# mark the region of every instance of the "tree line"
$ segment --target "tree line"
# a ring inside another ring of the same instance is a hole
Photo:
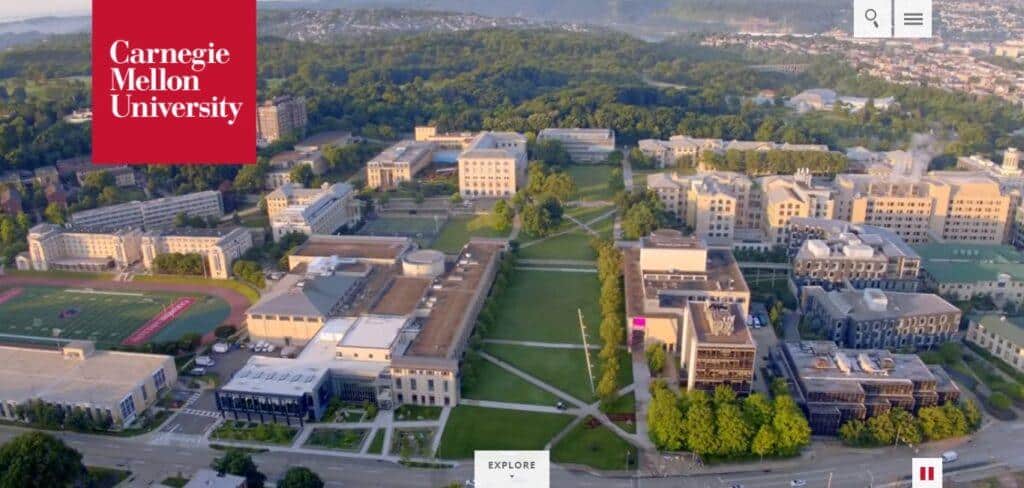
[[[921,407],[915,414],[900,408],[894,408],[865,420],[849,420],[840,427],[839,436],[846,444],[856,446],[880,446],[900,444],[916,444],[966,435],[976,430],[981,425],[982,415],[976,405],[971,400],[964,400],[958,404],[947,402],[940,406]]]

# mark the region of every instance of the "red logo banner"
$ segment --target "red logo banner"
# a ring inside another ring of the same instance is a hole
[[[93,0],[92,77],[93,109],[93,162],[115,164],[250,164],[256,161],[256,0],[181,0],[148,2],[135,0]]]

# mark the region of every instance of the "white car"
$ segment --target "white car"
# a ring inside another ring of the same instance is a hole
[[[198,356],[195,360],[195,364],[199,366],[206,367],[212,367],[217,363],[213,359],[208,356]]]
[[[958,454],[954,451],[946,451],[941,456],[944,463],[951,463],[955,461],[959,458]]]
[[[219,342],[212,346],[212,351],[216,353],[227,353],[229,349],[229,345],[227,343]]]
[[[800,479],[795,479],[791,481],[790,486],[793,488],[801,487],[805,487],[807,484],[806,480]]]

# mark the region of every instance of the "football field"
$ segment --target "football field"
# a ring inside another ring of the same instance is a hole
[[[229,306],[219,298],[203,295],[188,296],[176,293],[116,291],[40,286],[18,286],[0,290],[0,340],[16,340],[20,338],[79,340],[93,340],[102,348],[120,344],[131,336],[130,342],[162,342],[174,340],[189,332],[207,333],[221,323],[229,313]]]

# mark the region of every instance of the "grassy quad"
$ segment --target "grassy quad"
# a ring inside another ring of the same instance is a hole
[[[570,431],[551,451],[551,460],[558,463],[579,464],[602,470],[627,470],[634,466],[637,458],[636,448],[621,438],[608,428],[602,425],[591,427],[586,420]],[[627,466],[627,454],[630,464]]]
[[[607,165],[574,165],[566,168],[566,172],[570,175],[576,184],[578,193],[577,197],[581,200],[589,201],[610,200],[615,197],[608,184],[613,168],[615,167]]]
[[[290,445],[298,431],[295,427],[272,423],[251,423],[241,420],[236,421],[227,421],[212,432],[211,439],[265,443],[283,445]]]
[[[572,260],[595,261],[597,257],[589,242],[595,237],[582,229],[578,229],[568,233],[540,241],[535,244],[520,247],[519,257],[525,259],[555,259]]]
[[[498,301],[495,313],[496,321],[488,332],[488,339],[499,339],[582,344],[577,309],[581,309],[588,328],[588,341],[597,344],[600,313],[598,302],[600,287],[596,274],[548,271],[518,270],[513,274],[508,286]]]
[[[396,421],[408,421],[431,420],[435,420],[439,419],[442,412],[442,407],[434,406],[427,406],[403,404],[394,413],[394,417]]]
[[[496,228],[493,213],[475,216],[462,216],[450,218],[443,228],[431,247],[449,254],[453,254],[459,251],[472,237],[503,238],[508,236],[509,232],[499,232]]]
[[[385,429],[379,429],[376,433],[369,446],[366,453],[375,454],[380,454],[382,453],[385,435]]]
[[[537,387],[517,376],[486,360],[475,361],[472,368],[476,368],[476,375],[481,379],[471,388],[463,388],[462,394],[464,398],[504,402],[545,405],[553,405],[560,400],[554,395]]]
[[[453,408],[443,433],[437,457],[448,459],[472,459],[475,450],[536,450],[543,449],[547,442],[570,423],[573,417],[568,415],[487,408],[462,405]]]
[[[559,349],[500,344],[487,344],[483,350],[527,373],[587,403],[597,401],[596,395],[592,392],[587,373],[586,361],[583,349]],[[620,351],[620,366],[618,380],[618,385],[629,385],[632,381],[631,359],[625,351]],[[591,356],[594,366],[593,370],[595,383],[600,377],[600,363],[597,350],[593,350]]]

